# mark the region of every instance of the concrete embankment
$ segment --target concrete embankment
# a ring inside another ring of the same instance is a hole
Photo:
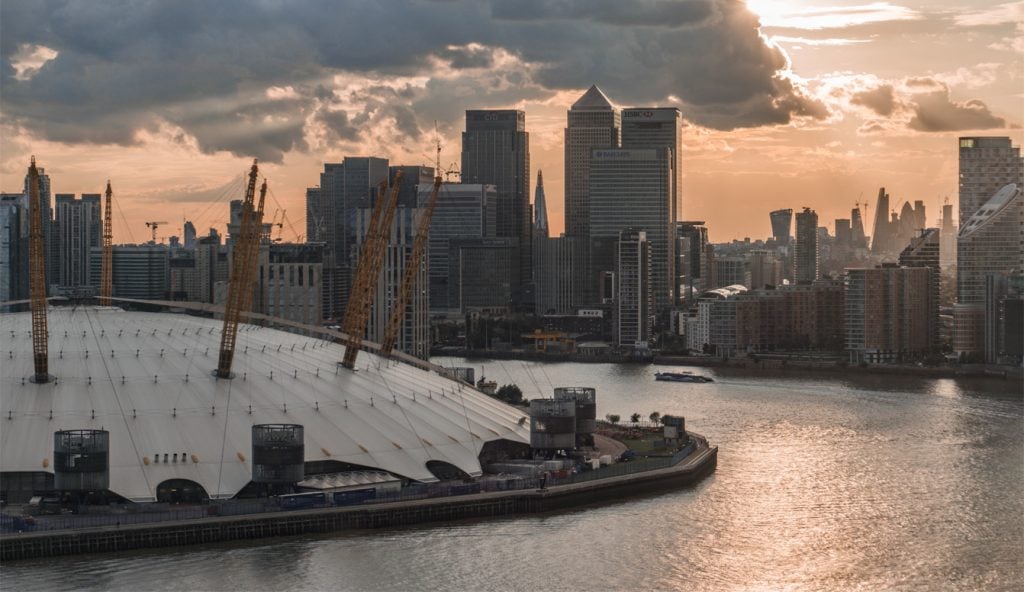
[[[446,498],[427,499],[361,506],[300,510],[228,517],[217,517],[116,527],[103,527],[84,530],[50,531],[12,534],[0,536],[0,561],[78,554],[119,551],[233,541],[359,529],[370,529],[541,512],[576,507],[590,503],[620,500],[629,496],[672,489],[695,483],[715,469],[717,462],[717,447],[702,447],[672,467],[551,487],[546,489],[482,493]]]

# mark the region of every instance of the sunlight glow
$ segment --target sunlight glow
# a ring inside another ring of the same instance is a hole
[[[879,22],[902,20],[914,20],[922,17],[916,10],[887,2],[875,2],[867,4],[844,6],[819,6],[815,7],[805,6],[802,2],[790,0],[748,0],[747,4],[749,9],[760,17],[762,26],[814,30],[843,28]]]

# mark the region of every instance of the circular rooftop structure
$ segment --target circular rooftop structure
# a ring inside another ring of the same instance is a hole
[[[50,307],[49,312],[49,370],[54,379],[42,385],[31,382],[34,374],[30,312],[0,314],[0,335],[3,339],[0,368],[0,471],[3,475],[53,473],[54,433],[63,430],[104,430],[109,433],[109,490],[132,501],[153,501],[161,483],[179,479],[200,484],[211,498],[232,498],[252,480],[252,425],[294,424],[303,426],[305,462],[335,470],[340,467],[384,471],[413,481],[430,482],[439,480],[427,466],[444,463],[475,477],[483,473],[478,456],[486,443],[500,440],[529,445],[529,427],[518,424],[524,413],[431,370],[361,352],[355,372],[340,367],[344,347],[329,341],[247,324],[239,325],[232,380],[215,378],[223,321],[182,314],[131,312],[112,307]]]

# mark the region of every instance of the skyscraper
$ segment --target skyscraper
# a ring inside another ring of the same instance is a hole
[[[432,187],[435,175],[435,168],[431,166],[415,165],[391,165],[389,169],[389,185],[393,185],[396,175],[400,170],[403,174],[403,181],[399,191],[398,202],[399,206],[415,208],[418,202],[418,186],[424,185]]]
[[[677,223],[676,228],[677,254],[677,282],[680,292],[680,301],[692,301],[710,286],[707,281],[709,273],[708,266],[708,249],[709,245],[708,230],[703,221],[683,221]]]
[[[1024,244],[1018,235],[1024,222],[1024,197],[1020,196],[1024,183],[1024,164],[1019,147],[1013,146],[1009,137],[961,137],[959,141],[959,230],[957,242],[957,304],[954,310],[955,327],[954,350],[964,355],[979,355],[983,351],[985,290],[987,275],[1024,268]]]
[[[572,106],[567,113],[567,125],[564,131],[565,201],[565,235],[575,240],[574,255],[577,259],[572,266],[572,301],[574,306],[588,305],[598,301],[596,281],[598,270],[591,269],[590,218],[590,160],[592,150],[596,148],[614,148],[620,145],[621,114],[596,85],[590,87]]]
[[[861,212],[859,207],[856,207],[851,210],[851,238],[852,248],[859,249],[867,248],[867,241]]]
[[[57,194],[55,198],[56,206],[55,224],[56,222],[59,249],[57,255],[59,266],[58,284],[63,288],[79,288],[99,283],[99,277],[90,278],[90,253],[92,248],[100,246],[101,238],[102,218],[100,202],[101,194],[82,194],[81,199],[76,199],[75,194]]]
[[[621,146],[625,149],[641,149],[660,148],[668,150],[670,171],[669,204],[666,239],[667,257],[668,263],[665,272],[667,278],[676,278],[675,241],[672,237],[681,210],[682,194],[682,164],[681,111],[675,107],[636,107],[622,110]],[[654,303],[657,311],[675,304],[675,295],[678,288],[675,280],[667,280],[668,295],[664,296],[656,292]],[[653,240],[652,247],[657,241],[658,230],[647,229],[649,239]],[[652,270],[657,268],[659,264],[652,249]],[[656,282],[654,288],[659,289]]]
[[[190,250],[195,248],[197,236],[195,225],[190,221],[185,221],[183,226],[184,244],[184,248]]]
[[[770,212],[770,218],[773,238],[777,243],[788,246],[791,234],[793,210],[787,208]]]
[[[797,284],[809,284],[819,278],[819,271],[818,217],[815,211],[805,207],[802,212],[796,215],[796,241],[794,263],[794,279]]]
[[[890,212],[889,196],[883,186],[879,191],[876,204],[874,228],[872,238],[871,251],[875,254],[883,254],[893,249],[894,237],[894,230],[889,218]]]
[[[28,299],[29,294],[28,261],[29,233],[28,204],[27,195],[20,193],[2,193],[0,197],[0,301]]]
[[[651,277],[651,261],[649,245],[645,231],[634,228],[625,228],[619,234],[616,246],[615,271],[616,275],[615,324],[616,343],[621,347],[646,348],[651,335],[653,320]]]
[[[462,136],[461,173],[463,183],[494,185],[497,191],[496,236],[518,239],[519,243],[518,253],[520,258],[513,284],[520,285],[529,281],[531,262],[529,253],[532,222],[530,217],[529,184],[530,175],[529,136],[525,128],[525,112],[520,110],[466,110],[466,130]]]
[[[534,210],[533,235],[535,239],[539,237],[546,238],[549,236],[549,229],[546,204],[546,200],[544,191],[542,171],[538,170],[537,178],[537,182],[535,190],[533,212]]]
[[[942,211],[940,241],[940,259],[943,269],[956,265],[956,254],[957,230],[953,222],[953,205],[947,203],[942,206]]]
[[[580,237],[585,240],[589,238],[590,208],[590,197],[589,192],[591,151],[595,148],[613,148],[619,146],[621,121],[620,114],[596,84],[577,100],[568,111],[564,142],[565,158],[565,235],[572,237]]]
[[[450,283],[450,261],[449,252],[452,241],[471,239],[481,239],[493,235],[493,211],[497,193],[494,185],[443,183],[440,189],[430,225],[428,244],[429,306],[432,313],[441,314],[458,311],[457,295],[452,294]],[[425,207],[433,188],[432,183],[418,185],[418,207]],[[473,277],[465,280],[472,281]]]
[[[336,319],[343,316],[355,263],[353,258],[356,245],[354,229],[356,209],[371,207],[379,182],[389,179],[388,159],[373,157],[345,157],[342,163],[326,163],[320,177],[320,188],[307,189],[307,234],[312,242],[325,242],[323,278],[323,314],[326,319]]]
[[[615,268],[615,247],[621,232],[627,228],[643,230],[650,249],[652,286],[655,310],[659,311],[673,305],[675,289],[674,264],[675,221],[672,217],[673,174],[671,149],[666,148],[644,149],[593,149],[590,167],[590,198],[591,268],[593,272],[609,271]]]

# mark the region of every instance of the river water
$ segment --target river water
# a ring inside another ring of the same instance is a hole
[[[685,415],[688,428],[703,434],[720,447],[717,472],[692,488],[555,514],[369,532],[264,540],[247,543],[9,563],[0,568],[2,590],[100,589],[105,590],[800,590],[1024,590],[1024,405],[1020,384],[1002,381],[796,374],[760,374],[694,369],[717,380],[709,385],[653,382],[654,366],[491,361],[484,368],[488,378],[521,386],[526,397],[548,396],[553,386],[596,386],[599,416],[657,412]],[[434,359],[447,365],[466,365],[462,359]]]

